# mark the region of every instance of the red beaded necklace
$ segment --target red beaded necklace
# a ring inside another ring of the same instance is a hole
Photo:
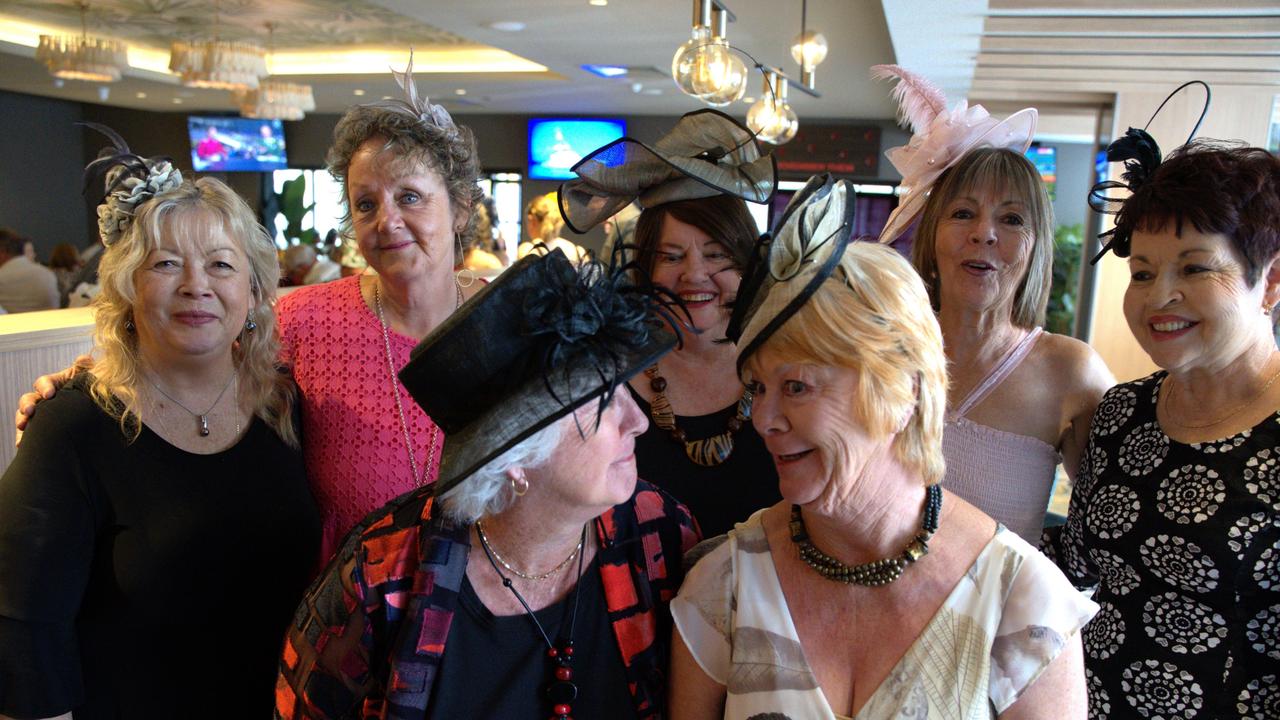
[[[552,708],[552,720],[571,720],[572,703],[578,695],[578,687],[573,681],[573,672],[571,666],[574,656],[574,644],[573,639],[582,579],[584,551],[579,555],[577,581],[574,590],[573,608],[567,637],[561,636],[556,643],[552,642],[531,608],[514,586],[510,578],[504,575],[495,561],[494,554],[484,535],[480,533],[481,545],[492,567],[501,579],[503,584],[518,600],[535,626],[547,647],[546,655],[552,664],[548,683],[545,688],[545,695]],[[578,547],[583,547],[586,540],[587,528],[584,524]]]

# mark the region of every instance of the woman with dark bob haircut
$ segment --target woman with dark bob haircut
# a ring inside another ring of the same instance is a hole
[[[743,199],[771,196],[776,173],[770,157],[760,155],[750,132],[726,116],[713,111],[687,114],[670,132],[651,147],[625,144],[627,161],[601,168],[590,157],[576,168],[581,178],[564,186],[561,207],[571,228],[582,230],[613,215],[600,212],[586,217],[597,202],[622,209],[638,196],[643,209],[635,224],[635,265],[657,285],[681,300],[684,309],[668,321],[681,325],[682,345],[628,384],[635,401],[652,421],[635,443],[639,475],[671,493],[690,508],[706,536],[722,534],[755,511],[778,501],[777,477],[766,448],[750,422],[751,397],[734,371],[735,346],[725,339],[730,310],[758,231]],[[761,181],[742,186],[738,168],[752,168]],[[720,158],[712,163],[696,156],[703,154]],[[602,153],[618,146],[610,145],[595,152]]]
[[[1280,357],[1273,335],[1273,311],[1280,297],[1280,160],[1263,149],[1198,140],[1176,150],[1157,166],[1158,151],[1143,164],[1132,161],[1124,176],[1133,193],[1123,202],[1109,249],[1129,261],[1131,277],[1122,308],[1134,336],[1160,370],[1146,378],[1116,386],[1106,394],[1095,416],[1065,527],[1055,549],[1060,566],[1079,587],[1095,586],[1101,610],[1083,633],[1092,714],[1112,718],[1192,717],[1253,718],[1276,717],[1280,648],[1280,414]],[[1141,131],[1132,130],[1108,152],[1115,158],[1117,145],[1153,142]]]

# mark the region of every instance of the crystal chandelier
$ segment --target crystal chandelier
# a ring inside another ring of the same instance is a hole
[[[174,41],[171,45],[169,69],[180,76],[182,83],[188,87],[222,89],[234,91],[258,88],[259,79],[268,75],[265,50],[254,43],[218,40],[219,20],[219,3],[215,0],[214,8],[213,39],[202,41]]]
[[[234,98],[239,106],[241,115],[248,118],[261,119],[302,120],[306,112],[314,111],[316,107],[311,86],[270,79],[261,80],[256,89],[234,91]]]
[[[194,42],[174,41],[171,46],[169,69],[180,76],[183,84],[189,87],[235,90],[246,90],[258,88],[259,78],[268,75],[265,58],[265,52],[262,48],[252,44],[214,39]]]
[[[114,82],[121,78],[123,69],[128,66],[126,46],[119,41],[87,36],[86,13],[88,3],[80,2],[79,6],[82,32],[79,36],[65,35],[40,35],[35,59],[47,66],[52,75],[59,78],[100,82]]]
[[[255,119],[301,120],[307,112],[312,112],[316,107],[311,86],[268,78],[260,80],[257,89],[239,90],[233,92],[233,98],[239,107],[242,116]],[[274,23],[265,23],[268,34],[268,52],[274,54]]]

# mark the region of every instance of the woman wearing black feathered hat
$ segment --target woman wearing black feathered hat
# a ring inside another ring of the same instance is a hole
[[[647,422],[621,383],[671,349],[676,338],[652,323],[651,300],[595,261],[577,268],[558,250],[546,256],[528,255],[482,291],[423,341],[400,376],[407,388],[449,436],[436,485],[409,493],[369,516],[352,534],[300,606],[284,648],[277,691],[277,717],[530,718],[659,717],[663,712],[669,619],[666,606],[681,581],[680,556],[699,536],[688,511],[661,491],[636,479],[634,441]]]

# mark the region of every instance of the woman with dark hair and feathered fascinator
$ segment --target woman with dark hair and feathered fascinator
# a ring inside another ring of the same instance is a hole
[[[1131,129],[1108,149],[1109,160],[1126,163],[1121,180],[1098,185],[1091,196],[1096,210],[1117,214],[1115,228],[1103,236],[1107,249],[1128,260],[1131,277],[1122,308],[1134,337],[1160,370],[1146,378],[1118,385],[1107,393],[1097,411],[1065,525],[1050,546],[1060,566],[1080,588],[1092,587],[1102,609],[1083,633],[1092,715],[1099,718],[1280,718],[1280,382],[1280,357],[1273,334],[1274,309],[1280,301],[1280,159],[1261,148],[1208,140],[1190,141],[1163,158],[1154,140],[1143,130]],[[1107,194],[1118,188],[1130,191],[1116,200]]]
[[[595,150],[573,168],[579,177],[561,186],[560,208],[569,227],[581,233],[638,203],[640,207],[631,247],[613,250],[631,256],[639,273],[682,303],[682,310],[667,316],[674,328],[683,329],[681,346],[630,382],[630,393],[653,422],[636,443],[640,476],[657,484],[688,504],[707,536],[722,534],[756,510],[778,501],[777,478],[768,454],[750,422],[752,397],[734,372],[735,347],[726,340],[726,328],[747,259],[759,233],[745,202],[766,203],[774,193],[777,172],[774,157],[760,153],[754,134],[731,117],[710,109],[686,113],[667,134],[650,144],[627,138]]]
[[[270,708],[274,659],[291,613],[309,580],[319,542],[320,520],[307,484],[295,419],[296,388],[277,365],[279,346],[273,309],[279,272],[275,246],[244,201],[218,179],[185,180],[169,162],[135,156],[113,131],[94,125],[115,143],[111,153],[88,167],[87,183],[108,172],[108,193],[98,208],[102,291],[95,301],[95,365],[40,408],[0,486],[0,716],[136,719],[167,717],[211,718],[264,716]]]
[[[637,480],[634,443],[647,421],[621,384],[670,350],[676,339],[654,322],[651,296],[628,285],[622,270],[611,271],[593,260],[576,268],[560,250],[519,260],[421,343],[400,376],[412,395],[449,435],[437,483],[400,497],[359,524],[299,608],[282,654],[277,692],[277,718],[554,718],[659,718],[664,715],[670,621],[667,605],[682,580],[681,556],[698,538],[689,511],[656,487]]]
[[[951,376],[944,447],[947,463],[945,486],[1032,543],[1040,538],[1059,464],[1074,478],[1097,402],[1115,381],[1097,353],[1080,340],[1042,330],[1052,278],[1054,227],[1052,206],[1038,171],[1023,155],[1034,135],[1037,111],[1029,107],[1000,121],[979,105],[947,108],[944,94],[925,79],[896,66],[876,66],[876,77],[898,80],[894,92],[915,133],[907,145],[887,152],[907,189],[879,240],[893,243],[918,216],[919,221],[911,247],[911,259],[924,280],[942,329]]]

